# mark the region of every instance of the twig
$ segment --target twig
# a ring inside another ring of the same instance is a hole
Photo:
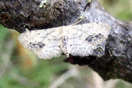
[[[75,76],[77,76],[79,73],[78,69],[75,67],[71,69],[65,73],[60,76],[56,81],[51,84],[49,88],[57,88],[62,84],[69,78]]]
[[[1,59],[3,60],[2,63],[3,61],[3,65],[0,70],[1,74],[0,72],[0,78],[3,77],[3,76],[10,65],[11,62],[10,61],[11,55],[12,57],[13,50],[15,45],[13,41],[10,39],[7,43],[6,41],[5,47],[6,45],[5,49],[6,48],[5,50],[7,50],[1,54],[2,59],[1,57]]]

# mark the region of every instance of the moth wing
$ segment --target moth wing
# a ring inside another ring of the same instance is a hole
[[[69,47],[67,47],[71,50],[69,50],[70,52],[68,53],[74,56],[88,56],[93,53],[93,50],[97,48],[97,46],[106,40],[110,32],[111,27],[108,24],[100,22],[98,23],[91,23],[79,25],[76,25],[71,27],[71,31],[69,32],[68,37],[69,38],[68,43]]]
[[[23,46],[28,49],[32,51],[40,58],[46,59],[50,59],[50,58],[59,56],[61,53],[62,52],[60,48],[60,37],[62,37],[58,34],[60,33],[60,29],[56,28],[49,28],[51,29],[36,30],[28,31],[28,30],[25,32],[21,34],[20,35],[18,38],[18,39]]]

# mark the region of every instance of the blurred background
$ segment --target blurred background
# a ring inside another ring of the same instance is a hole
[[[36,55],[33,53],[27,50],[19,43],[18,39],[19,33],[14,30],[9,30],[1,25],[0,26],[0,88],[132,88],[132,85],[119,79],[106,81],[103,81],[101,77],[95,72],[87,66],[84,66],[72,65],[68,63],[63,62],[64,58],[66,58],[63,54],[62,56],[57,58],[53,58],[49,60],[38,59]],[[100,0],[101,3],[106,10],[116,18],[125,21],[131,21],[132,19],[132,0]]]

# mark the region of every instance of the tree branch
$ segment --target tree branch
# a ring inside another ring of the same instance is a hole
[[[87,7],[85,11],[84,18],[80,23],[97,22],[103,22],[108,23],[111,27],[111,32],[105,46],[105,51],[99,51],[101,50],[97,49],[94,51],[92,56],[84,57],[79,57],[71,56],[64,61],[69,62],[73,64],[86,65],[87,65],[100,74],[101,77],[105,80],[107,80],[113,78],[119,78],[123,79],[132,83],[132,63],[131,65],[132,57],[132,22],[124,22],[116,19],[108,13],[104,11],[104,10],[98,2],[97,0],[92,0],[92,1],[89,7]],[[0,23],[5,27],[14,29],[21,33],[27,28],[30,30],[34,30],[55,27],[65,25],[69,25],[77,22],[87,3],[87,0],[48,0],[48,2],[43,3],[42,0],[1,0],[0,3]]]

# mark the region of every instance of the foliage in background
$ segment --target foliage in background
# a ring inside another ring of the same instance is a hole
[[[132,0],[101,0],[101,2],[104,8],[111,14],[116,18],[121,20],[128,21],[132,20],[132,8],[131,10],[132,6]]]

